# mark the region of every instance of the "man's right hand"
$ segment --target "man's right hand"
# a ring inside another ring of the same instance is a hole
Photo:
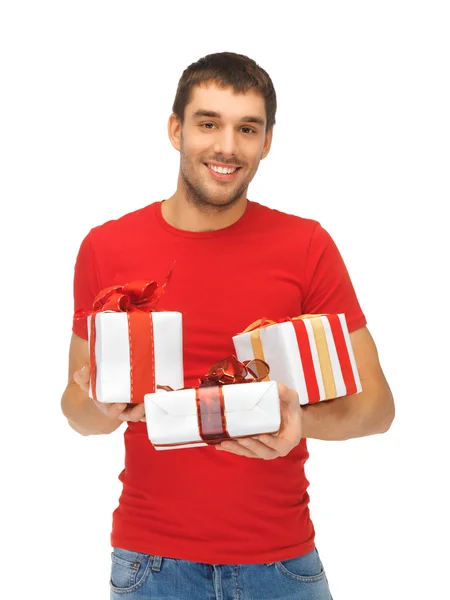
[[[91,398],[93,402],[100,411],[112,420],[131,421],[136,422],[145,421],[145,416],[144,403],[133,404],[127,403],[103,403]],[[82,369],[74,372],[74,380],[84,392],[89,393],[90,368],[89,365],[85,365]]]

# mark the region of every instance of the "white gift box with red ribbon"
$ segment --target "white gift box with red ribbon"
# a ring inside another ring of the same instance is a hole
[[[104,311],[88,317],[88,332],[90,352],[91,376],[89,395],[94,398],[93,386],[97,401],[105,403],[126,403],[143,402],[143,394],[155,391],[157,385],[168,385],[176,389],[184,386],[182,335],[182,315],[178,312],[161,312],[133,313],[109,311]],[[92,341],[92,321],[95,317],[95,339]],[[133,326],[134,336],[130,333]],[[93,370],[92,362],[96,363]]]
[[[222,440],[277,433],[280,426],[280,402],[276,382],[268,381],[183,389],[171,391],[159,391],[144,395],[146,421],[149,439],[157,450],[183,449],[217,444]],[[219,393],[221,398],[215,399]]]

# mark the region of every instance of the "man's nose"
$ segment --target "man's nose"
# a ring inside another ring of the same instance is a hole
[[[218,132],[215,139],[214,148],[216,155],[224,155],[224,157],[228,159],[237,154],[237,149],[238,145],[236,137],[236,132],[230,129],[222,129],[222,131]]]

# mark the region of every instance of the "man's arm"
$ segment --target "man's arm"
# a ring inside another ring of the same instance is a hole
[[[395,416],[394,400],[380,364],[376,347],[373,339],[366,326],[350,333],[350,337],[361,382],[362,390],[359,394],[351,395],[309,405],[302,406],[302,437],[326,440],[343,440],[387,432]]]
[[[257,440],[250,437],[244,439],[225,441],[216,446],[216,450],[225,451],[245,457],[269,460],[287,455],[299,442],[301,438],[313,438],[325,440],[343,440],[386,432],[392,423],[395,413],[393,397],[380,365],[374,341],[365,326],[349,334],[352,344],[363,391],[358,394],[346,396],[309,405],[300,405],[297,392],[279,384],[281,419],[281,426],[278,435],[259,435]]]
[[[69,381],[61,399],[61,410],[68,420],[70,426],[76,431],[82,435],[103,434],[108,434],[114,431],[124,422],[116,417],[112,418],[106,415],[99,410],[90,396],[75,382],[73,377],[74,373],[84,366],[89,364],[89,359],[88,342],[82,338],[73,333],[71,340],[69,354]]]

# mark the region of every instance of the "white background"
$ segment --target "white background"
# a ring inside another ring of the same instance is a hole
[[[13,2],[0,9],[0,127],[3,379],[1,508],[2,598],[109,599],[110,526],[122,486],[117,478],[123,467],[123,426],[111,436],[81,437],[68,426],[60,410],[60,399],[67,382],[69,340],[71,335],[73,269],[79,245],[90,228],[174,193],[180,155],[170,145],[166,128],[179,77],[187,66],[205,54],[229,50],[249,55],[271,74],[279,104],[271,154],[262,163],[248,193],[250,199],[321,222],[335,240],[345,260],[396,401],[397,416],[388,434],[341,442],[309,441],[311,457],[306,466],[317,545],[326,569],[334,600],[450,598],[445,573],[449,564],[448,423],[449,417],[448,226],[443,214],[449,202],[450,121],[448,3],[431,1],[250,2],[163,4],[90,0],[74,2]]]

